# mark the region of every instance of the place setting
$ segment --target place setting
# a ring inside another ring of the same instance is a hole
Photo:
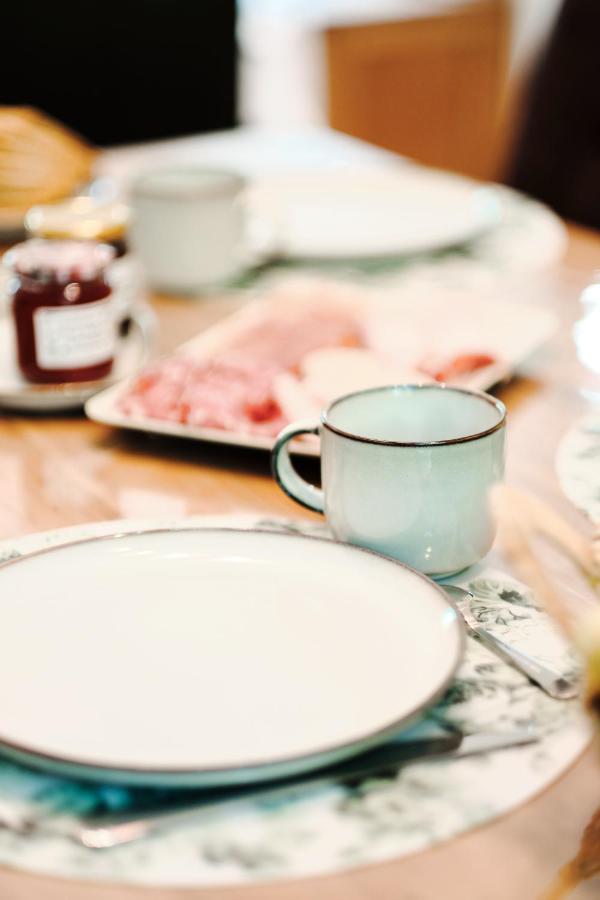
[[[363,390],[334,401],[315,424],[291,424],[280,433],[273,450],[273,473],[281,488],[302,505],[326,514],[324,525],[249,516],[99,523],[6,542],[2,554],[3,620],[0,683],[12,685],[0,712],[0,821],[0,860],[55,874],[152,884],[224,884],[324,873],[414,852],[504,813],[550,783],[589,743],[591,732],[578,701],[582,688],[580,662],[532,592],[510,570],[513,556],[490,551],[496,528],[489,495],[502,489],[506,411],[501,401],[481,392],[435,384]],[[305,482],[294,470],[287,445],[299,432],[320,432],[323,489]]]

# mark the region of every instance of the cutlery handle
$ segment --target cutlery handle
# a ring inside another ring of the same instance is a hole
[[[459,732],[450,732],[443,736],[415,742],[393,742],[323,770],[301,774],[277,785],[251,785],[244,789],[233,789],[229,795],[212,801],[198,802],[177,810],[159,810],[127,820],[115,821],[84,820],[76,829],[72,836],[78,842],[91,849],[105,849],[129,843],[148,836],[170,825],[179,824],[224,806],[236,804],[250,797],[272,800],[279,796],[287,796],[294,788],[303,788],[373,776],[413,762],[422,762],[428,759],[458,758],[536,742],[540,734],[529,727],[514,732],[473,734],[465,737]]]
[[[196,799],[177,810],[162,809],[147,811],[145,815],[120,821],[88,820],[77,832],[77,839],[90,849],[102,849],[131,842],[150,835],[168,825],[181,823],[192,817],[257,797],[272,800],[297,788],[313,787],[332,782],[341,782],[383,772],[414,761],[451,754],[459,748],[463,739],[461,732],[455,731],[415,741],[391,741],[343,762],[275,782],[251,784],[245,787],[236,787],[219,792],[208,798],[205,792],[202,800]]]
[[[323,491],[305,480],[297,473],[292,464],[288,444],[293,438],[306,434],[319,435],[319,427],[311,423],[299,423],[285,427],[278,436],[272,451],[271,464],[273,474],[278,484],[287,495],[304,507],[320,513],[324,513],[324,496]]]
[[[554,698],[563,700],[576,698],[579,694],[579,686],[575,683],[551,670],[528,655],[511,646],[485,629],[479,627],[474,630],[483,643],[496,652],[542,688],[545,692]]]

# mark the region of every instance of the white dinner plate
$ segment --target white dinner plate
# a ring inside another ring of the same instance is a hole
[[[0,567],[0,743],[8,754],[53,771],[105,780],[159,785],[204,786],[240,783],[307,770],[345,758],[388,737],[434,701],[449,683],[462,656],[463,636],[456,614],[440,588],[420,574],[372,552],[326,540],[294,535],[215,529],[149,531],[81,541],[28,555]]]
[[[395,170],[343,170],[266,177],[255,181],[250,193],[250,205],[256,220],[273,234],[271,251],[275,256],[304,259],[368,258],[419,253],[462,244],[473,239],[498,223],[501,207],[492,187],[482,187],[468,179],[408,164]]]

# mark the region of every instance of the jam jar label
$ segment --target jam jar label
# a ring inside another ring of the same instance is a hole
[[[114,356],[116,337],[116,332],[113,308],[109,299],[72,307],[39,307],[33,315],[37,365],[45,369],[71,369],[82,368],[108,361]]]

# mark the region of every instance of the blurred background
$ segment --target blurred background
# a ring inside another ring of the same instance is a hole
[[[239,16],[240,50],[240,80],[239,115],[245,121],[263,124],[325,124],[427,163],[486,178],[500,176],[523,88],[547,40],[559,9],[560,0],[475,0],[463,4],[447,0],[374,0],[367,4],[353,0],[324,0],[318,3],[295,0],[241,0]]]
[[[229,128],[239,123],[287,128],[326,125],[428,164],[479,178],[507,182],[543,200],[566,217],[595,226],[600,225],[600,131],[596,90],[600,66],[594,43],[600,21],[597,0],[369,0],[128,0],[104,0],[73,15],[69,0],[32,0],[3,10],[4,33],[13,36],[0,62],[1,103],[37,107],[74,129],[96,145],[105,146]]]

